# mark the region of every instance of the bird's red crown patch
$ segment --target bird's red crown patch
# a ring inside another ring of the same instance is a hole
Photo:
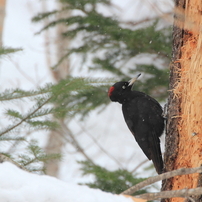
[[[113,91],[114,91],[114,86],[113,86],[109,88],[108,94],[109,98],[111,96]]]

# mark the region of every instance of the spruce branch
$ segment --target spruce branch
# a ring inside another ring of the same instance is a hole
[[[50,12],[48,12],[38,13],[38,15],[32,18],[32,22],[38,22],[45,18],[50,17],[50,16],[59,12],[59,10],[55,10],[57,9],[54,10]]]
[[[19,126],[24,122],[26,121],[39,110],[46,104],[50,101],[52,97],[49,97],[48,99],[43,102],[34,110],[22,119],[16,124],[8,128],[4,131],[0,133],[0,137],[1,136],[11,131]]]
[[[134,193],[138,190],[144,187],[152,184],[156,182],[170,178],[176,176],[190,174],[197,173],[201,173],[202,171],[202,167],[198,167],[196,168],[183,168],[176,170],[164,173],[157,176],[151,177],[144,181],[128,189],[121,193],[121,194],[130,195]]]
[[[25,138],[23,137],[11,137],[7,136],[9,137],[5,136],[7,137],[1,136],[0,139],[0,141],[13,141],[17,142],[18,140],[18,142],[25,141]]]
[[[21,165],[17,162],[12,159],[9,155],[2,153],[0,153],[0,161],[2,162],[7,161],[15,165],[19,168],[26,171],[31,172],[23,166]]]
[[[69,77],[68,79],[62,80],[59,84],[55,85],[46,85],[45,88],[40,88],[38,91],[28,92],[17,89],[17,90],[6,92],[5,94],[8,95],[12,92],[12,95],[14,92],[14,97],[6,97],[6,99],[17,99],[29,96],[33,97],[33,101],[37,100],[37,105],[35,109],[27,113],[27,115],[21,115],[18,111],[14,110],[7,110],[6,114],[13,118],[20,119],[17,124],[11,126],[6,129],[0,133],[0,137],[1,136],[15,129],[23,123],[27,123],[33,127],[38,126],[48,128],[52,126],[52,130],[53,129],[58,126],[56,122],[52,122],[48,120],[42,121],[34,120],[30,120],[41,116],[42,117],[49,114],[53,114],[56,116],[66,116],[67,112],[71,111],[85,110],[85,111],[90,109],[83,109],[83,106],[92,106],[95,99],[87,100],[87,96],[92,96],[92,90],[94,90],[95,86],[100,86],[103,81],[102,79],[97,79],[73,78]],[[54,108],[44,109],[41,108],[49,102],[50,104],[57,103],[57,107]],[[98,105],[96,107],[103,103],[96,101]],[[42,97],[38,97],[39,94],[44,94]],[[85,104],[83,102],[85,98]],[[2,99],[4,96],[2,94]],[[71,113],[74,114],[76,113]]]
[[[2,102],[15,100],[24,98],[28,98],[37,96],[45,94],[50,92],[50,88],[51,86],[52,85],[48,84],[43,88],[39,88],[36,90],[30,91],[26,91],[16,88],[18,89],[14,89],[8,90],[8,89],[1,93],[0,94],[0,101]]]
[[[46,154],[37,144],[37,141],[33,140],[31,140],[30,144],[26,147],[27,153],[25,154],[20,155],[17,157],[21,160],[18,160],[20,164],[27,168],[30,171],[43,171],[44,173],[45,169],[44,166],[39,163],[42,163],[47,162],[47,161],[55,159],[61,159],[61,155],[59,154],[54,153],[50,154]]]
[[[0,56],[5,55],[6,55],[17,52],[18,51],[22,51],[22,49],[21,48],[17,48],[13,49],[15,48],[5,47],[1,47],[0,50]]]

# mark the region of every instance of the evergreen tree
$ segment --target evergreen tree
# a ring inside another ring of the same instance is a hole
[[[78,162],[82,165],[81,169],[83,173],[83,175],[93,175],[95,179],[94,178],[94,182],[90,183],[83,183],[86,185],[92,188],[97,188],[107,192],[110,192],[115,194],[119,194],[125,190],[145,180],[145,178],[139,178],[135,175],[124,169],[119,169],[114,171],[110,171],[98,165],[95,165],[88,161],[81,161],[83,162]],[[138,191],[133,195],[137,195],[141,194],[146,193],[146,189],[143,189]]]
[[[24,141],[27,146],[27,153],[21,153],[17,151],[13,152],[1,152],[1,160],[7,160],[11,161],[20,167],[30,171],[46,171],[42,163],[54,158],[60,158],[62,154],[52,154],[48,155],[37,145],[36,141],[29,140],[25,132],[26,129],[32,132],[34,131],[47,130],[56,130],[60,128],[59,122],[57,120],[67,116],[72,117],[78,114],[82,117],[101,103],[96,101],[92,95],[95,90],[100,91],[105,91],[106,85],[106,81],[92,79],[76,78],[68,77],[68,78],[55,85],[51,83],[37,89],[27,91],[20,89],[8,89],[0,93],[0,99],[1,103],[22,102],[28,103],[29,109],[24,113],[15,109],[9,109],[5,110],[5,118],[8,118],[8,124],[5,128],[1,128],[0,135],[0,140],[3,142],[9,142],[10,148],[15,147],[18,142]],[[51,116],[57,118],[52,121]],[[83,106],[83,102],[87,104]],[[57,103],[57,105],[53,105],[53,103]]]
[[[64,40],[68,37],[73,41],[77,40],[82,41],[80,44],[76,43],[77,47],[73,46],[67,50],[67,51],[57,64],[51,68],[56,68],[61,63],[63,59],[68,57],[73,54],[79,54],[83,56],[83,61],[81,65],[85,62],[90,60],[89,71],[104,71],[109,73],[118,80],[124,79],[128,79],[137,75],[137,72],[143,72],[149,77],[144,81],[144,85],[140,84],[136,86],[137,89],[146,93],[153,95],[157,98],[162,99],[168,96],[166,92],[168,80],[168,63],[170,58],[171,48],[171,44],[170,27],[163,27],[163,29],[158,28],[161,23],[158,19],[148,21],[146,25],[141,23],[136,26],[129,25],[119,21],[118,17],[115,16],[107,17],[101,13],[99,6],[108,7],[112,6],[111,0],[59,0],[63,5],[62,10],[56,10],[44,13],[40,13],[32,19],[35,23],[43,20],[46,18],[54,19],[54,16],[61,12],[72,11],[73,15],[61,19],[53,20],[42,29],[39,33],[59,24],[63,24],[67,27],[66,32],[62,33]],[[154,64],[137,64],[132,60],[141,54],[149,57],[153,56],[163,61],[165,66],[158,66]]]

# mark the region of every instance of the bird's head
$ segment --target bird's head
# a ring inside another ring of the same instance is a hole
[[[124,81],[118,82],[114,84],[114,85],[109,88],[108,95],[111,101],[122,103],[123,103],[126,98],[128,93],[132,91],[131,90],[133,86],[133,85],[137,79],[140,75],[140,73],[137,77],[130,80],[128,82]]]

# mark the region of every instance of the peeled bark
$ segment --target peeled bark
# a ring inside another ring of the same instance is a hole
[[[200,0],[176,0],[176,8],[173,35],[173,60],[170,69],[170,91],[168,107],[168,115],[166,141],[165,164],[165,171],[168,171],[185,167],[186,168],[191,168],[200,166],[202,163],[202,56],[201,58],[202,50],[202,34],[201,30],[202,24],[202,5]],[[175,190],[187,188],[195,188],[201,185],[201,178],[199,174],[192,174],[188,175],[176,177],[165,181],[164,180],[162,190]],[[168,199],[165,201],[179,202],[185,200],[182,198],[174,198]],[[197,201],[200,201],[200,198],[192,198]]]

